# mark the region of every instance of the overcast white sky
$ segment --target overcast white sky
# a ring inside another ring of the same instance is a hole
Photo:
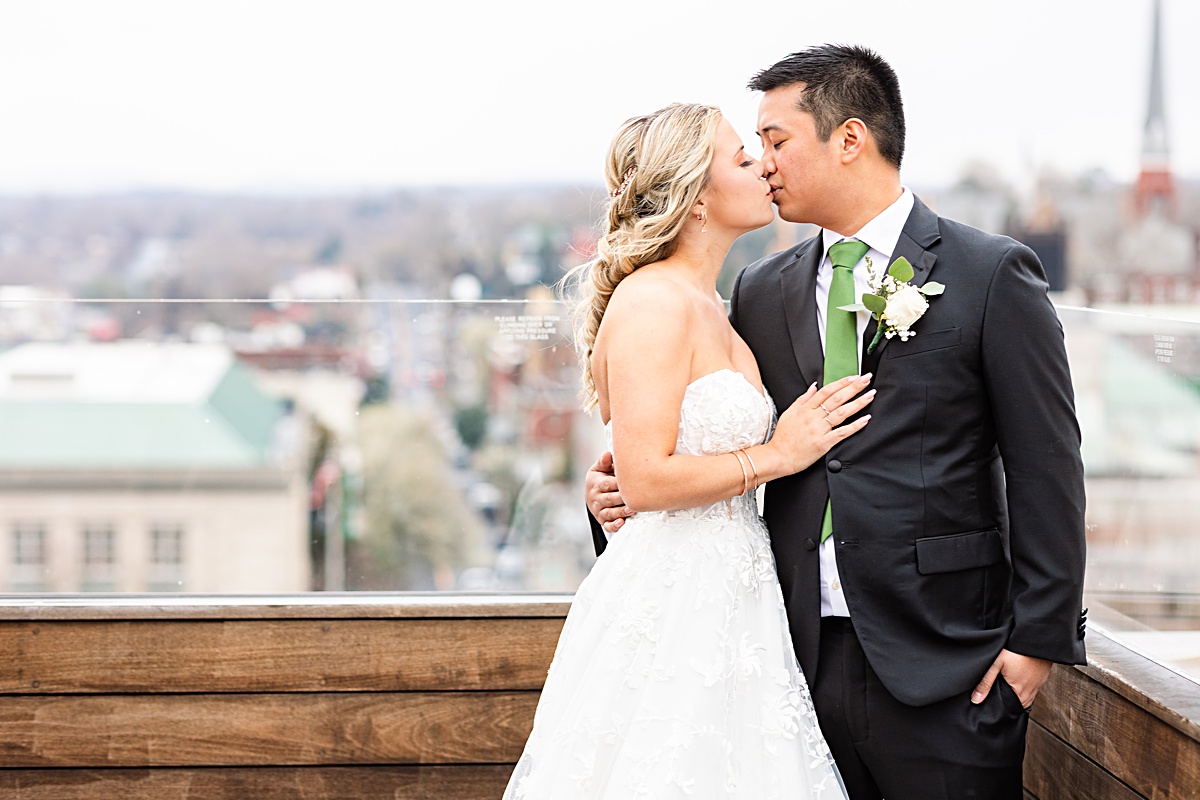
[[[1017,184],[1047,164],[1069,174],[1099,166],[1120,181],[1136,175],[1146,101],[1152,0],[877,0],[755,3],[661,0],[439,0],[0,0],[0,193],[65,192],[171,187],[228,191],[322,191],[424,184],[600,181],[603,153],[621,120],[679,99],[720,104],[748,144],[753,143],[756,98],[743,88],[750,74],[791,52],[824,41],[859,42],[877,49],[899,72],[910,125],[903,178],[914,185],[953,181],[970,161],[989,161]],[[1175,171],[1200,178],[1200,1],[1164,0],[1167,113]]]

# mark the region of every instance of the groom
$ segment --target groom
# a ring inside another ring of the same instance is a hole
[[[804,472],[768,484],[764,506],[796,651],[811,688],[821,725],[853,800],[1019,798],[1028,712],[1053,663],[1083,663],[1084,492],[1079,433],[1063,337],[1038,259],[1027,246],[939,217],[899,183],[906,128],[897,77],[883,59],[861,47],[824,45],[793,54],[753,77],[749,88],[763,92],[758,123],[767,175],[782,219],[821,226],[818,236],[745,268],[735,282],[729,319],[758,359],[764,384],[783,409],[815,382],[828,382],[835,351],[873,377],[872,422]],[[913,265],[912,285],[940,282],[945,288],[911,326],[916,336],[874,339],[880,323],[869,312],[838,309],[871,291],[867,277],[902,257]],[[607,455],[588,474],[588,507],[613,530],[624,514]]]

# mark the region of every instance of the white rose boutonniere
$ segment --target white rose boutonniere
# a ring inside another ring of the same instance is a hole
[[[911,328],[923,315],[929,306],[928,297],[942,294],[945,288],[942,284],[931,281],[918,288],[910,283],[915,272],[905,257],[899,257],[883,275],[876,274],[869,256],[867,262],[871,292],[863,294],[860,303],[848,306],[841,306],[840,310],[856,312],[866,310],[879,322],[877,332],[867,350],[868,354],[872,353],[882,338],[900,337],[903,342],[917,334]]]
[[[923,293],[917,288],[908,283],[899,287],[886,301],[884,317],[896,327],[900,333],[902,340],[907,338],[906,334],[912,335],[911,331],[906,330],[920,318],[929,307],[928,301]]]

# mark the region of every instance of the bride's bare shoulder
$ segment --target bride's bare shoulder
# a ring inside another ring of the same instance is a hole
[[[635,352],[642,361],[648,357],[645,351],[647,342],[655,342],[654,352],[665,357],[680,358],[689,346],[694,315],[694,307],[674,276],[643,268],[622,280],[615,289],[605,310],[596,338],[593,352],[602,359],[619,354],[624,358]]]
[[[655,316],[686,317],[694,306],[685,288],[671,271],[655,269],[653,264],[634,272],[620,282],[612,294],[606,313],[606,318],[610,315],[620,316],[645,314],[650,311]]]

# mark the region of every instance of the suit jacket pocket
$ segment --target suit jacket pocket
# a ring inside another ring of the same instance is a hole
[[[888,358],[898,358],[929,351],[957,346],[961,343],[961,328],[956,327],[927,333],[919,332],[906,342],[897,340],[890,343],[887,349]]]
[[[916,540],[917,569],[919,573],[925,575],[952,572],[989,566],[998,563],[1004,559],[1003,543],[999,531],[995,528],[983,530]]]

